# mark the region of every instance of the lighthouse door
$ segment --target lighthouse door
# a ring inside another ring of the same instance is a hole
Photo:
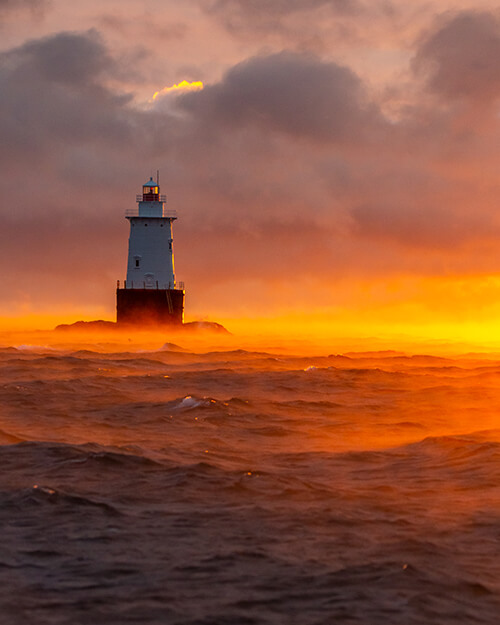
[[[145,280],[145,284],[146,288],[153,288],[154,286],[154,274],[152,273],[146,273],[144,276]]]

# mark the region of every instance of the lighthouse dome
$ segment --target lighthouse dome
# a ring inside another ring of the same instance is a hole
[[[157,183],[151,177],[148,182],[147,182],[142,186],[147,187],[153,187],[157,186]]]

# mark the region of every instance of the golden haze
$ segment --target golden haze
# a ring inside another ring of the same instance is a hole
[[[190,296],[188,291],[186,320],[212,320],[222,324],[234,335],[224,339],[227,343],[264,348],[266,341],[277,341],[283,346],[290,346],[299,341],[317,353],[326,353],[339,349],[408,349],[412,351],[451,351],[456,353],[469,350],[500,351],[500,276],[472,275],[430,278],[403,276],[389,280],[346,280],[333,282],[307,281],[301,290],[311,294],[311,308],[306,308],[303,301],[294,301],[294,289],[280,283],[268,284],[266,298],[270,307],[251,308],[250,291],[242,283],[238,307],[231,300],[225,301],[223,292],[214,292],[211,301],[219,303],[210,310],[190,308]],[[51,310],[47,302],[43,312],[27,311],[23,314],[0,317],[1,340],[4,344],[10,343],[7,334],[51,330],[58,324],[99,319],[114,320],[114,310],[110,307],[86,309],[83,315],[74,304],[60,310]],[[182,343],[202,340],[192,335],[163,332],[156,334],[138,332],[133,342],[141,342],[146,335],[148,346],[158,345],[172,334]]]

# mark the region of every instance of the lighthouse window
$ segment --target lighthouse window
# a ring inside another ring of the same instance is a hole
[[[144,224],[146,228],[148,225],[147,223]]]
[[[137,259],[135,261],[135,266],[138,267],[140,266],[140,261],[141,260]]]

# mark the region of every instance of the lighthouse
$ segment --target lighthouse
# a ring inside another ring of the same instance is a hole
[[[130,224],[130,230],[126,279],[122,288],[118,282],[116,294],[117,314],[117,323],[138,325],[183,324],[185,291],[183,283],[176,282],[174,264],[173,241],[173,223],[177,218],[177,212],[165,208],[166,196],[160,194],[159,180],[151,179],[142,186],[142,194],[137,196],[138,208],[125,211]]]

